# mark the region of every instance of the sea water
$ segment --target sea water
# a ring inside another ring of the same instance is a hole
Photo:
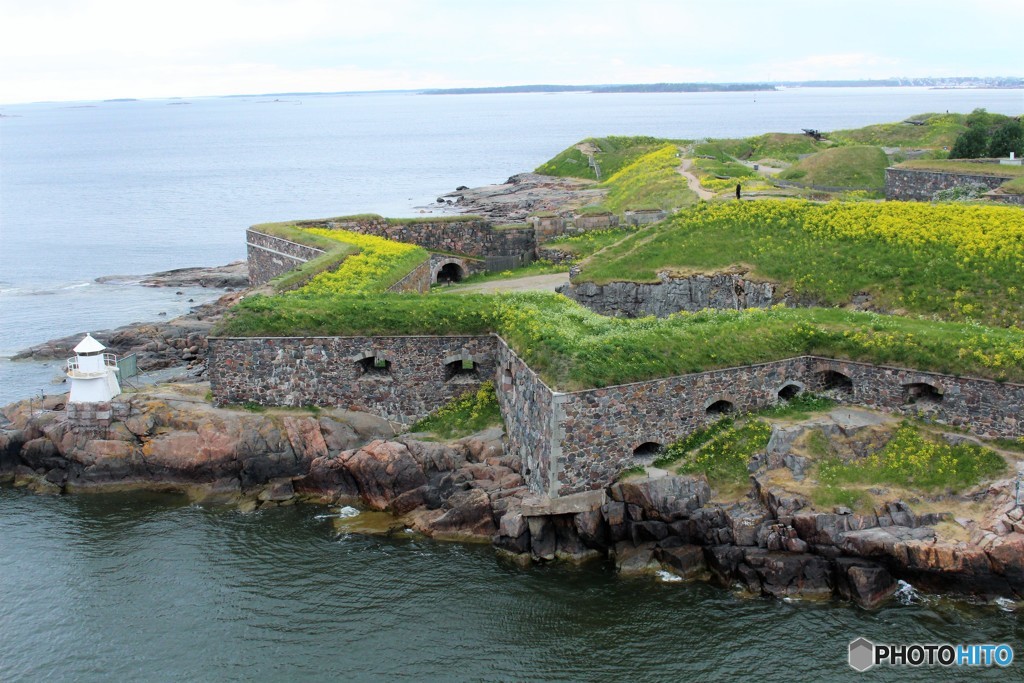
[[[837,603],[809,604],[747,599],[709,586],[651,579],[621,580],[605,565],[521,569],[501,563],[489,548],[419,540],[338,536],[321,508],[299,507],[248,515],[187,505],[172,498],[103,496],[39,497],[6,489],[0,497],[0,680],[652,680],[750,677],[771,680],[856,678],[845,663],[847,643],[858,636],[882,642],[1021,642],[1023,634],[1016,608],[979,606],[942,599],[893,604],[874,613]],[[493,183],[534,167],[583,137],[616,134],[690,138],[746,136],[769,131],[831,130],[897,120],[928,111],[1024,112],[1024,92],[1017,90],[795,89],[776,92],[594,95],[558,94],[431,96],[401,93],[348,96],[286,96],[7,105],[0,111],[0,356],[57,336],[179,314],[211,293],[95,283],[95,277],[222,263],[244,258],[244,229],[252,223],[368,212],[405,217],[435,210],[435,198],[459,186]],[[60,365],[0,361],[0,402],[59,390]],[[957,678],[961,671],[904,670],[907,679]]]

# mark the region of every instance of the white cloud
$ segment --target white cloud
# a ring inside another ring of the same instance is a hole
[[[0,102],[311,90],[345,90],[551,83],[790,80],[933,75],[1013,75],[1020,72],[1016,33],[1024,16],[1024,2],[993,5],[992,16],[966,11],[954,0],[889,1],[862,0],[858,3],[824,3],[807,0],[719,0],[713,3],[663,0],[518,0],[502,3],[473,0],[376,0],[372,2],[317,0],[181,0],[160,4],[141,0],[0,0]],[[984,35],[986,40],[943,41],[954,26],[959,35]]]

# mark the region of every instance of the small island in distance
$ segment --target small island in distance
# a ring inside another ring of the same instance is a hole
[[[900,78],[859,80],[778,81],[755,83],[664,83],[640,84],[555,85],[549,84],[460,88],[426,89],[421,94],[488,94],[586,92],[602,94],[611,93],[707,92],[768,91],[783,88],[810,87],[924,87],[947,88],[1024,88],[1024,77],[996,77],[928,78]]]

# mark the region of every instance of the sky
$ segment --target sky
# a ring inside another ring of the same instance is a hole
[[[347,91],[540,84],[594,84],[676,82],[731,82],[945,76],[1024,76],[1024,57],[1019,49],[1024,5],[1020,0],[673,0],[356,0],[0,0],[0,103],[321,91]]]

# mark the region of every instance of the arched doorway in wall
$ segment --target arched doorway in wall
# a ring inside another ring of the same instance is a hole
[[[787,402],[802,394],[804,390],[804,386],[795,382],[786,382],[777,392],[777,399],[782,402]]]
[[[438,270],[435,280],[436,284],[450,284],[459,282],[466,277],[466,272],[465,268],[455,261],[451,261],[443,264]]]
[[[904,404],[910,404],[922,407],[937,406],[941,404],[943,400],[943,394],[941,389],[933,384],[922,382],[916,383],[903,384],[903,400]]]
[[[460,358],[446,361],[445,366],[445,382],[468,383],[480,381],[479,365],[471,358]]]
[[[653,462],[663,450],[663,445],[657,442],[651,441],[640,443],[633,451],[633,459],[642,464],[649,464]]]
[[[848,398],[853,396],[854,392],[854,386],[852,378],[845,374],[834,370],[829,369],[817,372],[817,381],[823,392],[829,395],[842,398]]]
[[[360,371],[359,378],[384,378],[390,376],[392,367],[391,361],[381,356],[377,356],[371,355],[356,361]]]
[[[705,414],[710,417],[715,418],[735,412],[735,406],[733,402],[725,399],[717,399],[705,407]]]

